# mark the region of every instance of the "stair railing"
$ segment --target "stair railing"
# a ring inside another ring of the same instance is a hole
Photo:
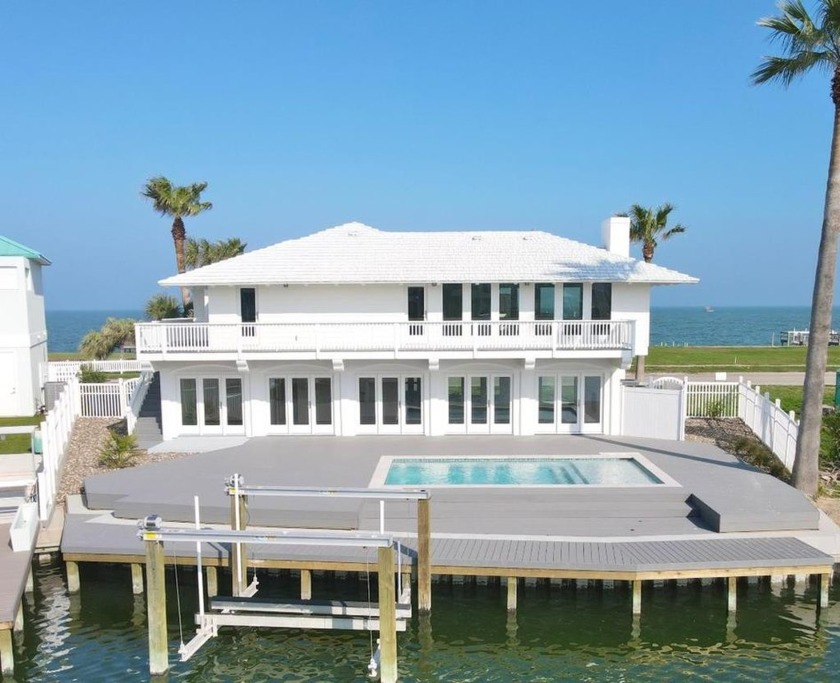
[[[139,381],[132,392],[130,396],[126,414],[127,431],[130,435],[134,432],[138,418],[149,388],[154,378],[154,371],[142,370]]]

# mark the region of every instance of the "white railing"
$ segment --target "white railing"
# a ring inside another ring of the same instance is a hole
[[[633,349],[634,321],[478,321],[369,323],[177,323],[157,322],[136,324],[135,331],[138,354],[210,352],[309,352],[314,354],[352,351],[399,352],[438,350],[463,351]]]
[[[113,373],[132,373],[141,371],[140,362],[136,360],[90,360],[86,361],[60,361],[48,363],[47,380],[52,381],[64,382],[78,376],[82,365],[88,366],[97,371]]]
[[[761,394],[760,387],[753,388],[749,382],[745,383],[741,382],[739,386],[739,408],[738,415],[764,444],[778,457],[788,470],[792,470],[794,462],[799,426],[793,411],[786,412],[781,408],[779,398],[772,402],[769,393]]]
[[[133,434],[138,417],[150,385],[153,379],[154,373],[150,371],[143,371],[133,387],[129,392],[128,403],[125,415],[128,433]]]
[[[141,382],[141,378],[133,378],[129,380],[119,380],[115,382],[99,383],[78,383],[78,390],[80,394],[81,417],[123,418],[128,411],[132,401],[132,397]]]
[[[57,491],[57,478],[63,464],[74,423],[81,410],[80,396],[78,381],[72,377],[61,392],[52,409],[48,412],[45,420],[41,423],[42,469],[37,473],[39,518],[45,523],[52,513],[55,503]]]
[[[685,410],[687,418],[700,417],[737,417],[739,413],[739,382],[707,382],[687,381],[686,403]]]

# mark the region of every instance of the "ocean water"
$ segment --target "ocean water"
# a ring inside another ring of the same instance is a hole
[[[732,307],[716,308],[711,312],[700,306],[688,307],[654,307],[651,311],[651,345],[726,346],[761,346],[778,345],[780,332],[796,329],[807,329],[809,325],[810,309],[804,306],[794,307]],[[75,352],[83,336],[90,330],[98,330],[109,317],[142,319],[142,312],[134,310],[117,310],[113,311],[46,311],[50,352]],[[835,308],[834,320],[840,320],[840,308]]]
[[[768,583],[740,585],[737,613],[728,615],[723,584],[646,588],[640,617],[631,617],[631,595],[624,585],[602,590],[541,585],[520,587],[518,613],[507,615],[505,590],[498,586],[433,584],[433,608],[430,620],[414,616],[398,639],[399,679],[405,683],[554,683],[568,681],[598,683],[685,681],[806,681],[813,683],[836,682],[840,659],[840,581],[830,591],[830,607],[818,614],[816,588],[810,585],[799,592],[790,585],[774,593]],[[34,564],[35,593],[24,601],[25,632],[23,640],[15,649],[15,681],[64,682],[149,681],[145,596],[133,596],[128,566],[81,564],[81,592],[69,596],[60,562],[45,566]],[[154,681],[283,681],[289,683],[363,683],[375,633],[225,627],[187,663],[178,662],[177,645],[194,633],[193,616],[197,608],[195,570],[181,567],[177,585],[173,570],[167,571],[170,674]],[[319,599],[368,599],[367,583],[314,576],[313,595]],[[299,580],[287,573],[278,576],[262,571],[260,591],[279,599],[296,597]],[[229,585],[229,574],[219,574],[220,588]]]

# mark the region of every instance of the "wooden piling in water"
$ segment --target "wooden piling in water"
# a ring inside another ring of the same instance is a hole
[[[8,675],[10,676],[14,674],[14,653],[12,633],[11,630],[3,629],[0,632],[0,671],[4,676]]]
[[[70,561],[66,562],[67,583],[68,593],[73,594],[78,593],[80,589],[80,580],[78,563]]]
[[[727,599],[728,611],[731,613],[737,611],[737,577],[731,575],[727,580]]]
[[[632,614],[637,615],[641,614],[642,585],[642,580],[632,580]]]
[[[428,614],[431,610],[431,577],[430,524],[430,501],[426,499],[417,500],[417,523],[418,545],[417,553],[418,571],[418,611],[422,614]]]
[[[147,599],[147,609],[149,652],[149,669],[151,676],[168,672],[168,649],[164,553],[162,541],[146,540],[146,570],[148,594]]]
[[[300,596],[302,600],[311,600],[312,596],[312,571],[305,569],[300,569]]]
[[[206,576],[206,588],[208,597],[214,597],[218,595],[218,576],[216,567],[212,566],[205,566]]]
[[[132,593],[135,595],[141,595],[144,591],[144,583],[142,565],[135,563],[131,563]]]
[[[378,548],[378,588],[380,639],[380,683],[397,683],[397,641],[393,547]]]
[[[517,606],[518,578],[514,577],[508,577],[507,582],[507,612],[516,612]]]

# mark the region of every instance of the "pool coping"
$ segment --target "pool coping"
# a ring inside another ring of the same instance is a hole
[[[638,489],[649,488],[659,490],[665,488],[684,488],[681,484],[646,457],[637,451],[609,451],[592,454],[548,455],[531,454],[489,455],[474,454],[463,455],[381,455],[368,484],[368,488],[403,489],[453,489],[457,490],[470,489]],[[659,483],[622,484],[480,484],[387,484],[386,479],[393,462],[404,460],[515,460],[523,461],[544,460],[572,460],[610,459],[621,460],[632,460],[643,469],[658,479]]]

